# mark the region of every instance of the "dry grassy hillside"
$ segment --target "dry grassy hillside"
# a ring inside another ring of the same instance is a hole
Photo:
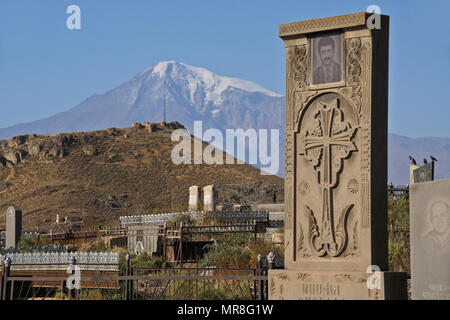
[[[224,165],[174,165],[169,155],[176,142],[171,142],[171,134],[174,129],[181,127],[179,123],[157,124],[146,123],[143,125],[136,124],[130,128],[120,129],[112,128],[107,130],[77,133],[67,133],[52,135],[29,135],[15,137],[8,141],[0,141],[0,228],[5,228],[5,210],[10,204],[20,206],[24,213],[24,229],[45,231],[56,228],[54,221],[57,213],[61,219],[66,216],[75,224],[86,227],[85,221],[94,219],[96,224],[117,224],[119,215],[150,213],[157,208],[165,210],[178,210],[187,208],[188,198],[188,186],[199,185],[234,183],[282,183],[282,178],[260,175],[259,169],[246,164]]]

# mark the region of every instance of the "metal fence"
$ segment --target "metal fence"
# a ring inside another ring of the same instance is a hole
[[[10,259],[6,260],[0,279],[0,300],[35,300],[66,299],[93,300],[226,300],[268,300],[268,269],[283,267],[276,263],[275,255],[271,254],[267,257],[258,256],[258,264],[255,269],[240,269],[205,267],[145,268],[131,267],[129,257],[126,261],[125,275],[80,275],[78,279],[74,273],[66,276],[18,276],[11,273],[13,263]],[[75,259],[71,260],[72,267],[76,264]],[[80,286],[76,286],[77,280]]]
[[[402,198],[409,199],[409,185],[395,185],[391,184],[389,185],[388,186],[388,193],[390,193],[395,199]]]

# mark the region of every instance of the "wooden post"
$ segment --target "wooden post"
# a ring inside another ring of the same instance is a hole
[[[5,260],[4,269],[4,273],[2,291],[2,300],[7,300],[7,292],[8,278],[10,274],[10,270],[11,264],[12,262],[10,258],[8,258]]]
[[[167,228],[167,224],[168,223],[164,222],[163,233],[163,261],[166,261],[167,257]]]
[[[4,262],[2,259],[0,262],[1,271],[0,272],[0,301],[4,299],[2,299],[3,289],[3,281],[5,266],[4,267]]]
[[[126,256],[126,269],[125,276],[129,276],[130,270],[130,256],[128,253]],[[125,280],[125,285],[124,283],[125,291],[125,300],[128,300],[129,298],[129,279]]]
[[[257,282],[258,281],[254,280],[253,287],[254,300],[258,299],[257,298]],[[257,266],[257,269],[253,270],[253,275],[256,276],[257,274],[257,272],[259,262],[258,261],[256,268]]]
[[[258,256],[258,276],[264,275],[263,274],[263,263],[262,256],[260,253]],[[263,280],[259,280],[258,283],[258,300],[262,300],[264,290],[263,287]]]
[[[188,267],[188,300],[192,300],[191,297],[191,280],[189,279],[190,273],[190,269],[192,268]]]
[[[257,241],[257,228],[256,219],[253,220],[254,230],[254,242],[256,245]]]
[[[64,299],[64,288],[66,285],[66,281],[62,281],[61,284],[61,299]]]
[[[196,278],[196,291],[195,300],[196,300],[200,299],[198,297],[198,278]],[[198,277],[199,276],[198,261],[197,259],[196,263],[197,261],[196,268],[196,277]]]
[[[180,254],[180,267],[184,266],[183,265],[183,222],[180,222],[180,246],[179,250]]]
[[[130,293],[129,295],[131,299],[132,301],[134,297],[133,298],[134,290],[133,291],[134,284],[134,280],[131,280],[130,283],[130,289],[129,287]],[[130,265],[130,275],[132,276],[134,275],[134,271],[131,265],[131,262]]]
[[[14,280],[11,281],[10,289],[10,293],[9,300],[13,300],[14,298]]]

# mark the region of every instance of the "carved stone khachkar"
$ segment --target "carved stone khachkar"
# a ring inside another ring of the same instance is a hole
[[[380,15],[382,29],[370,29],[365,25],[370,13],[358,13],[342,16],[280,25],[279,33],[286,47],[286,123],[285,176],[285,270],[272,270],[269,274],[269,295],[271,299],[383,299],[406,298],[406,274],[388,272],[387,197],[387,116],[389,17]]]

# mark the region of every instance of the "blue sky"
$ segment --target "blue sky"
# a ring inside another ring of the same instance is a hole
[[[105,92],[128,80],[136,74],[161,60],[175,60],[195,66],[204,67],[222,75],[242,78],[256,82],[273,91],[284,94],[284,47],[277,35],[278,24],[363,11],[371,4],[378,5],[383,13],[391,16],[389,96],[389,132],[415,137],[450,137],[450,103],[447,98],[450,88],[450,0],[420,1],[335,1],[322,0],[318,1],[274,1],[194,0],[188,1],[112,0],[0,0],[0,127],[40,119],[74,107],[92,94]],[[66,25],[66,8],[73,3],[81,7],[82,30],[67,30]]]

